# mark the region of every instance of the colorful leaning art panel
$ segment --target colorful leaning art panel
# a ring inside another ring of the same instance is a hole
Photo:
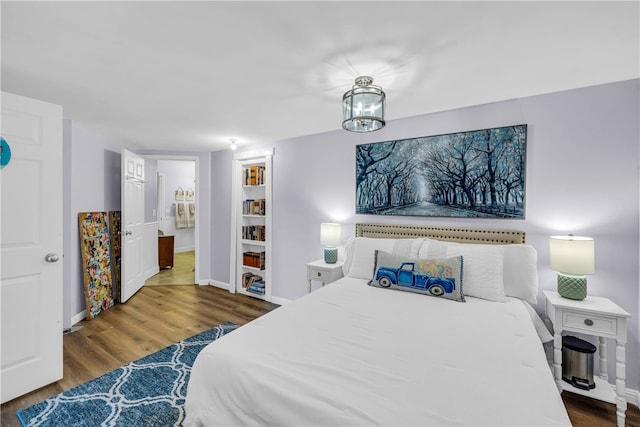
[[[113,286],[115,290],[115,295],[116,299],[120,300],[121,282],[121,211],[109,211],[109,225],[111,244],[111,252],[112,256],[111,258],[113,266]]]
[[[106,212],[85,212],[78,214],[79,228],[81,246],[82,264],[87,312],[87,319],[92,319],[96,317],[102,312],[114,305],[111,256],[111,246]]]

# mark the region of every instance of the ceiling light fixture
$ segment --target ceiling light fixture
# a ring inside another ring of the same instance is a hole
[[[232,150],[236,150],[237,148],[237,143],[236,145],[237,139],[229,139],[230,143],[231,143],[230,148]]]
[[[343,95],[343,121],[342,125],[345,130],[355,132],[369,132],[378,130],[385,126],[384,111],[385,113],[385,94],[381,87],[372,85],[373,78],[366,76],[360,76],[355,79],[355,85]]]

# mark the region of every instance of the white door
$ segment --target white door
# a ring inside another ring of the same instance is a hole
[[[62,108],[56,105],[2,92],[1,135],[10,148],[11,159],[0,172],[1,202],[1,232],[0,237],[1,263],[0,301],[1,311],[1,399],[2,403],[63,378],[63,310],[62,229],[63,225],[62,138]]]
[[[123,234],[122,238],[121,279],[121,302],[125,302],[139,290],[144,284],[144,260],[143,256],[144,240],[144,159],[127,150],[122,150],[122,230]]]

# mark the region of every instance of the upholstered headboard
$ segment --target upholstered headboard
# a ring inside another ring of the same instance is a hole
[[[395,238],[400,238],[423,237],[440,240],[464,243],[503,244],[518,244],[525,243],[525,231],[501,230],[491,230],[457,227],[437,227],[414,225],[400,225],[378,224],[356,223],[356,237]]]

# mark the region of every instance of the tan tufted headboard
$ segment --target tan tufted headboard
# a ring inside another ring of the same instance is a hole
[[[425,237],[438,240],[466,243],[501,244],[516,244],[525,243],[525,231],[501,230],[487,230],[471,228],[455,227],[437,227],[414,225],[397,225],[356,223],[356,237],[397,238]]]

